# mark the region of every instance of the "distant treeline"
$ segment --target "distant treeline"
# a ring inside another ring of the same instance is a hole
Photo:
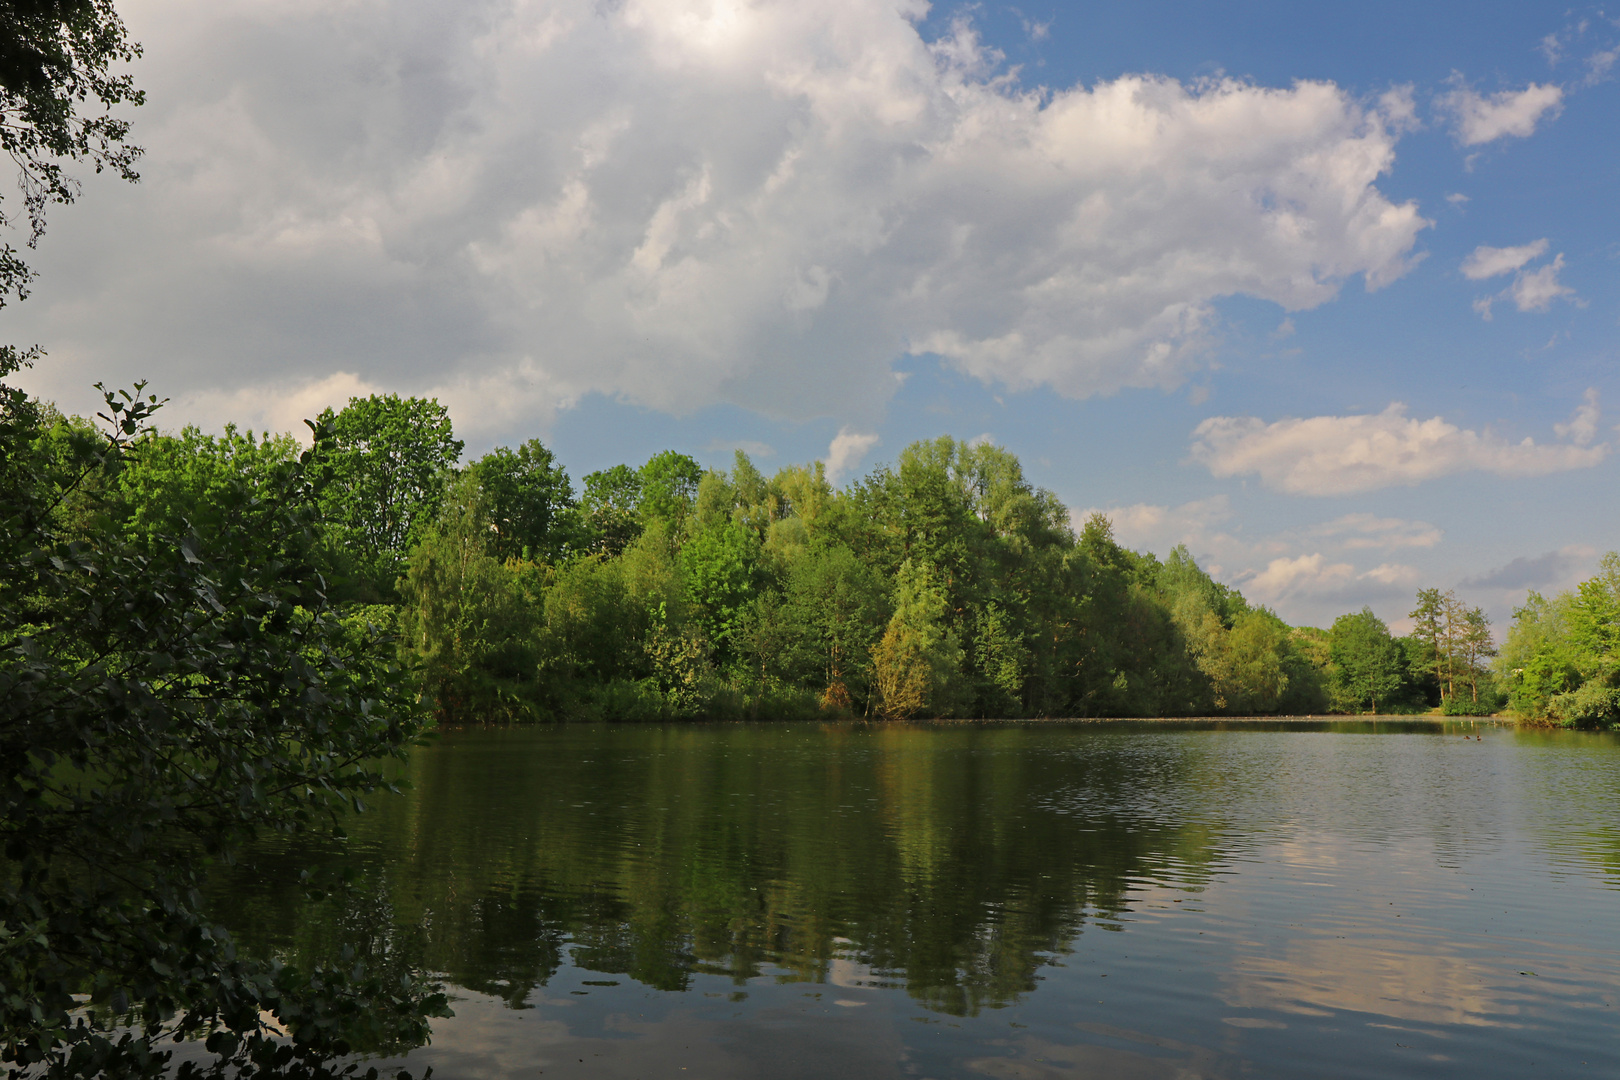
[[[1484,615],[1433,589],[1418,593],[1414,634],[1396,638],[1369,609],[1343,615],[1327,630],[1292,626],[1208,575],[1182,546],[1161,558],[1121,547],[1101,514],[1076,529],[1059,499],[1027,482],[1017,457],[1000,447],[941,438],[909,445],[895,463],[836,490],[818,463],[763,475],[740,450],[730,472],[708,470],[674,450],[584,476],[580,490],[538,439],[463,464],[447,411],[434,400],[374,395],[322,415],[315,457],[321,526],[315,547],[331,598],[341,601],[354,624],[391,632],[440,721],[682,718],[1151,716],[1347,712],[1491,713],[1510,700],[1522,715],[1590,725],[1613,721],[1619,560],[1611,555],[1600,578],[1550,602],[1532,594],[1498,662]],[[214,521],[298,452],[294,439],[228,429],[218,437],[193,429],[147,437],[107,491],[85,493],[81,502],[131,542],[194,530],[205,539]],[[65,416],[43,437],[40,454],[83,433],[87,421]]]

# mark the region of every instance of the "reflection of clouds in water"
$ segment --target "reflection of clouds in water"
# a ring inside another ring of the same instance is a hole
[[[435,1025],[433,1044],[412,1053],[402,1063],[416,1075],[430,1065],[437,1076],[464,1080],[572,1075],[603,1078],[682,1076],[715,1080],[751,1080],[764,1076],[785,1080],[854,1075],[891,1075],[903,1070],[907,1052],[895,1031],[894,1016],[888,1010],[836,1008],[835,1003],[801,996],[802,1005],[784,1004],[757,1010],[740,1010],[733,1002],[695,1001],[683,994],[678,1007],[668,996],[616,993],[605,1011],[588,999],[543,995],[533,1010],[511,1011],[497,998],[480,995],[457,996],[455,1022]],[[824,1021],[830,1011],[838,1014],[836,1024]]]
[[[1499,852],[1509,861],[1499,869],[1490,861],[1438,882],[1434,872],[1447,864],[1444,845],[1413,838],[1376,845],[1329,833],[1310,832],[1270,845],[1263,854],[1267,876],[1229,881],[1207,895],[1205,909],[1213,924],[1235,928],[1226,936],[1230,951],[1219,999],[1230,1006],[1308,1017],[1353,1011],[1405,1024],[1508,1028],[1534,1025],[1588,993],[1600,971],[1620,969],[1620,954],[1561,937],[1562,932],[1585,921],[1585,904],[1603,905],[1602,895],[1589,892],[1554,897],[1547,879],[1522,872],[1535,858],[1526,851]],[[1561,907],[1571,924],[1562,928],[1534,918],[1551,903]],[[1320,890],[1318,903],[1300,900],[1304,889]]]
[[[1342,940],[1310,939],[1288,942],[1283,956],[1252,956],[1237,959],[1221,999],[1231,1006],[1319,1016],[1319,1009],[1363,1012],[1415,1023],[1498,1025],[1505,1007],[1492,999],[1491,972],[1461,957],[1412,953],[1412,942],[1392,939],[1348,938]]]
[[[1237,1057],[1209,1048],[1112,1026],[1088,1023],[1075,1025],[1088,1035],[1112,1043],[1134,1044],[1142,1049],[1092,1043],[1058,1044],[1031,1035],[1014,1042],[1016,1056],[978,1058],[964,1063],[970,1070],[1002,1080],[1057,1080],[1061,1078],[1106,1077],[1110,1080],[1193,1080],[1199,1078],[1241,1075],[1244,1065]]]

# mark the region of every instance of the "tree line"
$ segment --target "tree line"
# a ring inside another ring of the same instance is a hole
[[[1549,598],[1531,591],[1524,605],[1514,611],[1514,621],[1503,644],[1496,666],[1510,690],[1510,706],[1517,715],[1547,719],[1567,727],[1620,727],[1620,553],[1610,552],[1601,559],[1597,573],[1574,588]]]
[[[1330,712],[1495,712],[1515,684],[1499,665],[1485,614],[1434,588],[1418,592],[1413,633],[1397,637],[1368,609],[1343,615],[1328,630],[1293,626],[1212,578],[1182,546],[1162,558],[1121,546],[1102,514],[1075,527],[1059,499],[1029,483],[1016,456],[1001,447],[940,438],[915,443],[865,477],[835,489],[819,463],[787,466],[768,477],[740,450],[730,470],[706,469],[676,450],[585,475],[579,485],[537,438],[465,462],[446,409],[434,400],[378,394],[318,418],[329,435],[310,455],[321,518],[312,542],[330,598],[350,617],[392,636],[440,723],[574,719],[775,718],[841,715],[875,718],[1304,714]],[[293,439],[227,429],[219,436],[192,429],[145,436],[104,497],[128,542],[210,529],[224,485],[256,486],[298,452]],[[83,431],[84,420],[58,417],[61,432]]]

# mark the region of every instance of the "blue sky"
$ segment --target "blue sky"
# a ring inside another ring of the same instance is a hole
[[[135,70],[150,99],[133,117],[148,154],[136,188],[87,177],[83,199],[52,218],[34,298],[5,312],[7,340],[40,341],[51,353],[29,385],[73,409],[90,405],[89,384],[146,378],[171,398],[169,421],[285,427],[356,392],[433,393],[448,403],[471,451],[540,435],[578,475],[673,446],[721,468],[740,445],[764,468],[823,458],[847,480],[934,434],[997,440],[1076,511],[1108,511],[1124,541],[1161,553],[1182,541],[1222,578],[1295,621],[1320,624],[1365,603],[1399,626],[1419,585],[1453,587],[1504,624],[1527,588],[1567,588],[1620,542],[1614,403],[1620,403],[1619,11],[1531,4],[940,4],[830,0],[815,5],[704,0],[421,3],[138,0],[120,6],[147,53]]]

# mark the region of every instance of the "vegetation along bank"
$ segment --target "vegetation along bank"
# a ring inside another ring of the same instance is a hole
[[[1018,459],[1003,448],[942,438],[909,445],[896,462],[837,489],[818,464],[785,467],[768,478],[739,450],[730,472],[707,470],[677,451],[585,475],[580,490],[538,439],[464,463],[446,410],[434,400],[373,395],[328,413],[311,461],[320,511],[314,548],[329,595],[358,633],[366,623],[394,636],[439,722],[671,718],[1152,716],[1344,712],[1498,712],[1573,726],[1612,726],[1620,704],[1614,646],[1620,619],[1620,557],[1610,554],[1594,579],[1551,600],[1532,593],[1497,653],[1486,616],[1434,588],[1417,593],[1412,634],[1397,638],[1369,609],[1342,615],[1328,630],[1292,626],[1209,576],[1182,546],[1162,558],[1121,547],[1100,514],[1075,527],[1060,500],[1026,481]],[[206,543],[233,491],[253,499],[300,450],[291,436],[183,432],[144,435],[105,490],[80,492],[57,510],[70,527],[77,507],[92,505],[132,544],[191,531]],[[59,457],[90,428],[84,419],[51,415],[34,453]]]

